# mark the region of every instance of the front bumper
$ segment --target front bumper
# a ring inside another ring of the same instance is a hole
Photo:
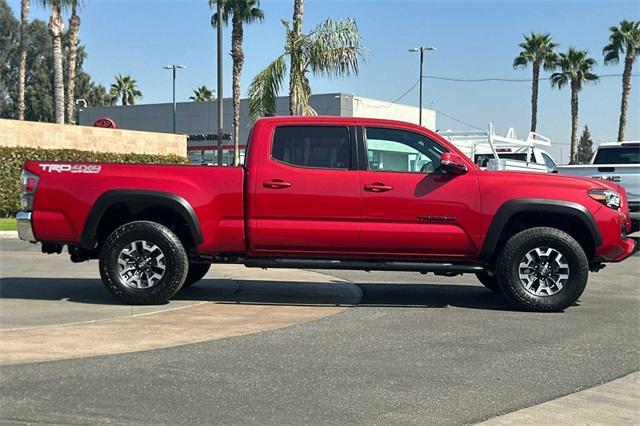
[[[612,262],[619,262],[626,259],[633,254],[636,250],[636,241],[632,238],[626,238],[621,240],[620,246],[622,253],[615,258]]]
[[[18,236],[21,240],[32,242],[37,242],[33,232],[32,221],[32,212],[18,212],[16,217]]]

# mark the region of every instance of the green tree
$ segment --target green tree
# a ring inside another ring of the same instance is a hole
[[[576,164],[588,164],[593,156],[593,143],[590,132],[587,126],[585,125],[584,129],[579,141],[578,146]]]
[[[631,92],[631,82],[633,63],[640,53],[640,21],[634,21],[622,20],[619,25],[610,27],[609,44],[604,47],[603,52],[605,64],[618,64],[621,54],[624,54],[624,69],[622,79],[622,85],[621,108],[619,122],[618,137],[618,141],[623,141],[625,132],[627,112],[628,108],[628,99]]]
[[[77,66],[77,54],[79,42],[79,32],[81,21],[78,14],[78,10],[82,4],[82,0],[68,0],[71,11],[71,15],[69,19],[69,29],[68,33],[69,43],[69,48],[67,74],[67,103],[66,107],[67,119],[69,123],[74,124],[76,119],[75,108],[75,93]]]
[[[11,63],[12,54],[15,49],[14,47],[18,42],[17,35],[19,32],[19,24],[5,0],[0,0],[0,117],[6,117],[13,110],[13,103],[10,94],[11,85],[8,77],[14,69],[15,65]]]
[[[25,31],[26,58],[25,87],[25,106],[24,119],[32,121],[46,121],[50,122],[55,120],[53,93],[53,69],[52,42],[45,22],[36,19],[29,23]],[[0,118],[18,118],[20,48],[19,44],[19,22],[15,17],[5,0],[0,0]],[[83,98],[92,106],[100,106],[108,103],[106,89],[101,85],[94,83],[89,75],[81,69],[86,58],[86,51],[82,45],[78,45],[75,99]],[[63,62],[66,62],[69,52],[68,34],[63,37]]]
[[[553,40],[550,34],[532,33],[528,36],[524,35],[525,41],[518,45],[522,50],[514,60],[513,65],[514,69],[519,68],[526,68],[529,63],[532,67],[532,81],[531,104],[531,131],[535,133],[537,126],[537,115],[538,93],[540,70],[542,68],[547,71],[552,71],[555,67],[557,56],[554,50],[558,45]]]
[[[364,49],[361,45],[356,23],[352,18],[339,21],[327,19],[316,27],[311,33],[301,35],[299,39],[287,21],[282,21],[287,33],[285,51],[255,77],[249,88],[249,98],[250,114],[253,119],[275,113],[276,100],[287,71],[287,57],[290,65],[290,85],[289,89],[290,115],[315,115],[315,111],[309,105],[311,89],[307,75],[311,73],[331,77],[341,77],[358,73],[359,62],[364,56]]]
[[[551,75],[551,85],[560,89],[566,85],[569,85],[571,90],[571,118],[572,122],[571,141],[571,150],[570,163],[575,164],[577,156],[577,139],[578,117],[578,94],[586,83],[598,81],[598,76],[591,71],[597,62],[592,58],[588,57],[588,52],[585,50],[579,50],[571,46],[567,52],[559,54],[557,65],[560,71]]]
[[[216,100],[216,96],[214,92],[210,88],[205,85],[197,88],[193,91],[194,95],[190,97],[190,100],[197,102],[205,102],[212,101]]]
[[[20,29],[19,48],[19,59],[18,88],[18,120],[24,120],[25,106],[25,90],[26,70],[27,42],[26,38],[29,21],[28,21],[30,10],[30,0],[21,0],[21,7]]]
[[[65,121],[65,108],[63,59],[62,44],[62,38],[64,34],[64,25],[62,13],[63,9],[68,5],[69,0],[39,0],[44,6],[48,6],[51,10],[50,20],[48,26],[52,41],[53,57],[53,70],[54,80],[53,87],[54,91],[55,113],[55,119],[56,123],[63,124]]]
[[[239,165],[239,153],[240,105],[241,90],[240,85],[242,70],[244,63],[243,41],[244,35],[244,29],[242,25],[264,20],[264,16],[263,12],[260,8],[260,4],[259,0],[208,0],[211,7],[222,1],[222,20],[226,25],[230,17],[232,23],[231,46],[231,54],[233,63],[232,76],[233,116],[233,127],[232,138],[234,146],[234,165]],[[217,13],[215,13],[210,21],[215,28],[217,20]]]
[[[119,74],[115,77],[116,81],[111,86],[110,93],[113,105],[120,99],[123,106],[135,104],[136,99],[142,97],[142,93],[137,89],[137,82],[128,75],[123,75]]]

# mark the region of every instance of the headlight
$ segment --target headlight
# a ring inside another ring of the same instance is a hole
[[[593,199],[610,208],[617,210],[620,208],[621,202],[620,198],[620,194],[612,190],[594,189],[589,191],[588,192],[589,196]]]

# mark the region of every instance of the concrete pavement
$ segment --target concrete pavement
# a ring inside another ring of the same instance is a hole
[[[639,257],[595,273],[578,305],[558,314],[541,314],[513,311],[504,299],[485,290],[470,276],[449,279],[414,274],[325,271],[316,283],[302,283],[300,271],[286,272],[284,276],[257,281],[241,274],[264,271],[241,270],[232,278],[219,267],[202,283],[182,293],[175,302],[179,309],[139,316],[135,318],[159,318],[206,305],[237,308],[278,308],[339,309],[338,313],[272,330],[153,350],[83,358],[5,366],[0,368],[0,419],[6,423],[145,424],[259,423],[264,424],[449,424],[474,423],[562,397],[637,371],[640,367],[638,334],[640,321]],[[34,255],[28,262],[24,260],[33,247],[0,243],[2,276],[0,314],[8,302],[17,316],[20,304],[31,309],[20,318],[39,317],[32,326],[46,328],[54,316],[79,311],[78,318],[91,318],[93,309],[114,325],[131,316],[102,289],[97,279],[97,263],[73,265],[63,256]],[[590,407],[617,394],[615,388],[585,402]],[[241,291],[224,293],[225,283],[234,281]],[[262,317],[247,316],[238,323],[246,326]],[[357,286],[357,293],[345,298],[342,291]],[[165,331],[161,326],[153,331],[159,339]],[[142,329],[154,326],[149,322],[140,323]],[[627,399],[614,397],[624,406]]]
[[[490,426],[556,424],[571,425],[584,425],[588,424],[607,425],[632,425],[640,423],[640,373],[636,372],[604,384],[531,407],[520,410],[492,419],[480,424]]]

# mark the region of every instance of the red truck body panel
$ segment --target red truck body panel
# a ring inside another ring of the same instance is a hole
[[[45,172],[42,166],[56,163],[38,162],[27,162],[24,169],[41,176],[34,201],[33,221],[34,233],[38,240],[68,243],[79,243],[88,216],[97,199],[109,190],[148,190],[178,195],[190,203],[198,217],[203,235],[203,243],[196,248],[202,253],[224,252],[245,252],[243,188],[244,172],[241,167],[213,167],[117,164],[100,164],[100,173]]]
[[[177,195],[191,205],[201,228],[203,240],[196,248],[200,254],[236,253],[252,257],[311,257],[349,259],[367,258],[417,260],[479,261],[487,235],[499,209],[512,199],[558,200],[584,206],[597,224],[603,243],[596,248],[596,254],[606,261],[617,261],[627,256],[633,248],[633,243],[621,238],[621,230],[628,225],[628,211],[610,209],[587,196],[588,189],[612,187],[600,181],[558,175],[483,171],[440,136],[421,127],[402,122],[340,117],[280,117],[258,120],[253,128],[247,150],[246,167],[231,167],[100,164],[99,173],[80,173],[53,171],[46,165],[67,163],[27,162],[24,168],[40,177],[33,208],[33,230],[37,240],[73,244],[77,244],[81,239],[88,216],[99,197],[111,190],[145,190]],[[464,159],[468,172],[460,175],[433,173],[375,171],[364,168],[345,170],[297,167],[272,159],[271,148],[274,132],[277,127],[298,125],[393,128],[424,135]],[[370,185],[384,185],[384,192],[373,192],[365,188]],[[616,188],[625,200],[624,189]]]

